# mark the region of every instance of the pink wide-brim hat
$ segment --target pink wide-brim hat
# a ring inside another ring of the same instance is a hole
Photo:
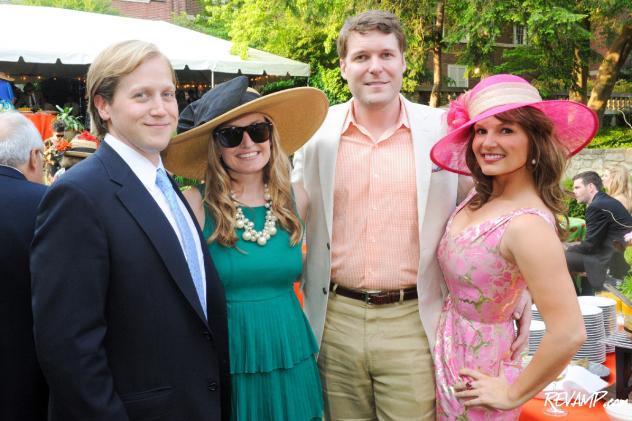
[[[449,109],[445,116],[448,127],[448,134],[441,138],[431,149],[430,157],[435,164],[448,171],[470,176],[470,171],[466,164],[466,151],[472,127],[475,123],[503,112],[527,106],[539,109],[551,120],[554,126],[554,133],[562,145],[566,147],[569,157],[577,153],[587,145],[595,135],[599,125],[597,115],[582,103],[566,100],[557,100],[543,101],[537,89],[520,77],[507,74],[500,74],[483,79],[471,90],[461,95],[456,101],[452,101]]]

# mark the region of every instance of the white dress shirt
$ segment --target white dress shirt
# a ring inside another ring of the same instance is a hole
[[[157,166],[128,145],[117,139],[110,134],[106,134],[104,141],[115,150],[115,151],[125,162],[135,174],[151,195],[156,202],[171,225],[180,243],[184,256],[184,247],[182,237],[177,226],[176,221],[165,197],[156,184],[157,169],[164,168],[162,161],[159,156],[159,162]],[[199,238],[195,223],[185,206],[178,196],[176,196],[181,211],[186,219],[187,225],[191,231],[194,238]],[[196,250],[201,273],[205,276],[204,260],[201,243],[196,241]],[[203,282],[204,292],[204,296],[206,296],[206,281]]]

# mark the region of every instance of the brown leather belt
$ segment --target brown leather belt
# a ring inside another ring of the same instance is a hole
[[[413,287],[397,290],[370,292],[349,289],[333,283],[330,283],[329,290],[335,294],[362,301],[368,304],[378,305],[396,303],[418,298],[417,288]]]

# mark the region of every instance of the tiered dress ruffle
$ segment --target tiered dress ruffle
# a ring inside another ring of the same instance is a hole
[[[297,421],[321,419],[323,411],[322,391],[315,356],[318,350],[313,332],[293,291],[293,284],[302,271],[301,244],[291,247],[289,234],[277,225],[278,232],[263,247],[239,238],[235,248],[227,248],[215,243],[209,245],[209,249],[225,289],[227,304],[232,392],[232,419],[236,421],[256,420],[261,421]],[[243,208],[245,216],[255,223],[255,229],[260,230],[263,225],[266,207]],[[203,235],[208,239],[214,228],[212,218],[207,210]]]

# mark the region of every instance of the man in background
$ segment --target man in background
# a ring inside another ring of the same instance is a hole
[[[46,421],[48,389],[36,358],[33,335],[33,321],[31,307],[31,275],[29,267],[30,246],[33,236],[37,208],[46,190],[43,184],[43,153],[44,145],[38,131],[28,119],[16,112],[0,113],[0,286],[1,290],[0,297],[0,421]]]
[[[602,191],[603,187],[602,180],[595,171],[587,171],[576,175],[573,179],[573,191],[577,202],[587,204],[585,217],[586,223],[586,239],[580,243],[569,247],[566,251],[566,259],[570,273],[586,273],[587,282],[583,282],[581,294],[592,295],[594,291],[602,289],[609,268],[611,271],[610,275],[616,278],[622,277],[629,267],[621,264],[622,254],[616,250],[616,243],[625,244],[623,238],[625,234],[632,230],[632,217],[621,203]],[[612,270],[621,267],[620,271]]]

